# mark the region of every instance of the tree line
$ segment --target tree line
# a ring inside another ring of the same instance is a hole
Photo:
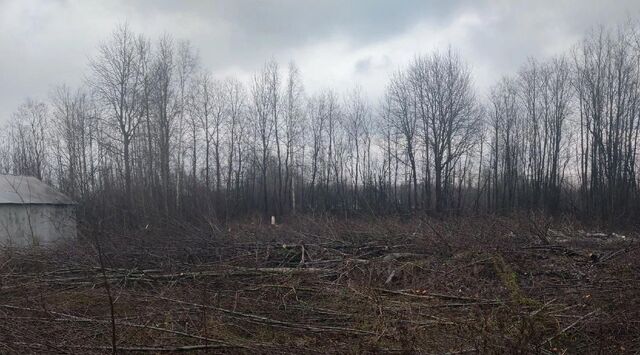
[[[0,134],[0,173],[35,176],[54,185],[80,202],[80,212],[85,218],[123,220],[130,224],[165,218],[218,220],[257,212],[267,216],[299,213],[378,214],[423,211],[437,213],[507,213],[520,210],[542,210],[552,214],[570,213],[607,220],[632,219],[639,211],[636,167],[640,112],[640,36],[635,25],[593,29],[563,55],[540,59],[530,58],[516,74],[500,78],[484,98],[474,86],[472,69],[453,48],[415,56],[411,63],[392,74],[380,101],[372,103],[361,87],[340,91],[329,88],[312,93],[304,91],[300,71],[293,62],[283,66],[271,59],[246,83],[234,78],[215,78],[201,63],[195,49],[187,41],[177,41],[167,35],[153,41],[122,24],[99,46],[80,87],[58,86],[45,101],[28,99],[17,109]]]

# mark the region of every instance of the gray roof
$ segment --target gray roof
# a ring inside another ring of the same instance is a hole
[[[59,205],[71,205],[76,203],[73,200],[41,181],[33,177],[23,176],[0,175],[0,205],[5,204],[36,204]]]

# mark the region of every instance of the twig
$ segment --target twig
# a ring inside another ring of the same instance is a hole
[[[253,322],[287,328],[294,328],[303,329],[316,332],[337,332],[352,333],[372,335],[378,335],[377,333],[358,329],[340,327],[322,326],[316,326],[305,324],[289,322],[274,319],[256,315],[239,312],[219,307],[205,305],[184,301],[158,296],[158,298],[166,301],[198,307],[204,307],[222,312],[243,319]]]
[[[139,346],[122,346],[118,347],[119,351],[140,352],[189,352],[201,350],[216,349],[224,349],[239,348],[237,346],[218,344],[205,344],[201,345],[190,345],[171,347],[161,347]],[[112,350],[112,346],[91,346],[69,345],[64,345],[60,348],[73,349],[96,350]],[[38,343],[12,342],[11,344],[33,348],[49,348],[47,345]],[[61,351],[63,350],[59,349],[57,350]]]
[[[111,323],[111,332],[112,350],[112,354],[117,355],[117,340],[116,325],[114,305],[113,297],[112,296],[109,282],[107,278],[104,263],[102,250],[97,236],[96,235],[95,240],[98,253],[101,273],[104,281],[104,285],[107,295],[109,304]]]
[[[399,291],[385,289],[381,288],[375,288],[382,292],[395,294],[404,296],[420,298],[439,298],[444,299],[457,300],[488,303],[486,302],[499,303],[503,303],[499,300],[490,300],[486,299],[476,298],[461,296],[450,295],[435,293],[419,292],[421,293],[412,293],[406,292],[409,290],[397,290]]]
[[[593,311],[586,314],[582,316],[572,323],[557,333],[540,344],[540,346],[544,345],[544,344],[549,342],[566,332],[575,326],[581,321],[596,313],[600,311],[600,309],[597,309]]]

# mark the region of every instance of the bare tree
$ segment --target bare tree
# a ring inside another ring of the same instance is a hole
[[[158,43],[153,64],[154,82],[153,98],[155,109],[154,115],[157,123],[158,131],[157,139],[159,150],[159,160],[160,174],[162,186],[162,192],[163,209],[166,216],[170,211],[171,179],[170,169],[172,134],[175,128],[176,119],[180,110],[178,98],[176,92],[174,73],[175,69],[173,40],[167,36],[163,36]],[[181,155],[179,144],[177,157]]]
[[[457,161],[475,142],[475,135],[479,118],[477,105],[469,68],[456,53],[450,49],[444,53],[434,53],[429,58],[417,59],[425,73],[419,77],[425,80],[424,87],[424,96],[420,113],[424,110],[425,128],[425,134],[433,156],[435,183],[436,210],[441,211],[448,207],[448,196],[451,186],[450,175]]]
[[[512,208],[515,202],[519,176],[523,174],[517,161],[522,147],[519,143],[521,117],[518,97],[517,84],[512,80],[505,78],[492,89],[491,100],[493,109],[490,115],[489,127],[492,131],[492,154],[491,158],[493,174],[493,205],[496,210]]]
[[[243,153],[244,133],[248,131],[245,127],[247,110],[247,96],[246,91],[242,83],[235,79],[228,79],[224,81],[223,88],[224,99],[226,103],[227,113],[226,125],[227,135],[227,184],[225,204],[228,206],[228,201],[230,192],[233,185],[234,178],[233,174],[236,170],[235,178],[236,202],[237,203],[240,186],[240,182],[242,167],[242,157]]]
[[[304,125],[305,126],[303,105],[304,97],[304,92],[298,68],[292,61],[289,65],[286,87],[286,94],[285,98],[286,106],[284,121],[285,137],[284,143],[285,149],[285,160],[284,164],[285,168],[284,176],[285,192],[282,194],[284,199],[291,202],[290,208],[295,211],[295,193],[293,185],[294,176],[296,172],[297,158],[302,143],[300,139]]]
[[[11,131],[11,136],[13,147],[13,163],[14,169],[17,174],[34,176],[42,181],[45,176],[45,169],[47,161],[47,153],[48,137],[47,133],[48,125],[48,109],[45,103],[28,99],[25,103],[21,105],[13,116]]]
[[[187,121],[196,122],[192,119],[188,119],[188,99],[192,95],[187,91],[194,86],[191,84],[195,72],[198,66],[198,56],[194,52],[189,41],[180,41],[177,46],[177,52],[175,55],[175,64],[173,64],[174,59],[169,59],[169,56],[173,56],[174,47],[173,40],[166,34],[160,41],[159,48],[163,59],[170,62],[173,68],[167,68],[175,71],[176,81],[176,94],[177,128],[176,126],[177,142],[176,196],[176,202],[179,209],[182,199],[181,195],[185,161],[186,151],[183,149],[185,136],[185,129]],[[193,195],[197,196],[195,189],[196,183],[197,155],[194,150],[192,157],[193,186],[194,188]]]
[[[596,211],[605,219],[623,215],[636,186],[635,160],[637,159],[638,121],[637,109],[639,76],[638,68],[639,52],[633,48],[632,36],[628,28],[619,28],[616,33],[600,28],[588,35],[585,39],[574,51],[575,75],[574,82],[578,97],[581,126],[581,165],[584,196],[589,210]]]
[[[132,184],[130,147],[139,125],[142,121],[142,113],[140,102],[144,78],[141,68],[141,54],[139,50],[143,39],[133,34],[126,24],[116,28],[109,41],[99,45],[99,55],[90,62],[91,74],[89,82],[103,108],[105,114],[104,121],[109,130],[104,133],[121,145],[124,164],[125,193],[129,200],[129,206],[132,206]]]
[[[210,161],[212,140],[215,132],[212,132],[212,125],[211,118],[214,114],[215,89],[213,80],[210,73],[204,71],[195,80],[193,92],[193,99],[191,108],[192,112],[191,115],[204,135],[205,153],[204,163],[205,187],[209,190],[211,186],[210,181]]]
[[[409,185],[409,196],[408,203],[410,208],[418,208],[418,186],[417,167],[415,153],[415,138],[417,134],[418,126],[418,116],[415,109],[415,101],[412,95],[410,84],[404,73],[400,72],[393,76],[387,90],[387,94],[390,102],[390,122],[398,132],[400,132],[403,138],[403,144],[411,171],[411,180],[413,183],[413,205],[411,199],[411,188]]]
[[[94,138],[93,136],[95,127],[93,123],[92,104],[87,94],[81,91],[72,92],[66,85],[56,88],[52,96],[54,129],[56,135],[61,138],[58,143],[64,147],[57,155],[60,169],[59,176],[60,184],[64,191],[77,198],[84,195],[89,191],[90,179],[93,169],[93,160],[91,156]]]
[[[265,216],[268,216],[270,211],[268,200],[268,191],[267,172],[273,133],[275,129],[272,107],[274,100],[272,90],[273,89],[271,67],[266,64],[262,72],[255,75],[253,81],[252,92],[254,120],[254,131],[260,143],[260,159],[257,161],[261,170],[263,210]]]
[[[363,168],[362,159],[366,158],[367,140],[369,134],[370,118],[369,107],[360,88],[356,87],[350,94],[345,103],[345,109],[346,113],[342,122],[344,129],[348,136],[351,149],[351,174],[353,181],[353,187],[354,191],[353,196],[354,208],[359,209],[359,186],[362,182],[359,178]]]

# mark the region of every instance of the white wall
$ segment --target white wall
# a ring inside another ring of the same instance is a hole
[[[70,205],[0,205],[0,246],[20,246],[41,245],[63,238],[76,238],[76,223],[74,206]]]

